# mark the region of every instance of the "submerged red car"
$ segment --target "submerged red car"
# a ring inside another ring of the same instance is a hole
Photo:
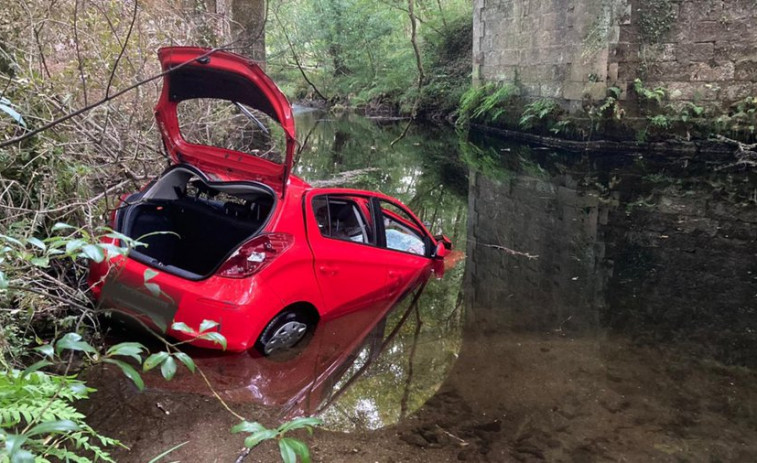
[[[375,192],[349,189],[315,188],[291,173],[296,144],[293,114],[288,100],[257,64],[236,54],[193,47],[174,47],[159,49],[159,59],[166,74],[155,112],[171,167],[140,191],[124,198],[114,214],[113,229],[146,245],[133,247],[126,256],[91,265],[89,281],[96,297],[107,307],[125,313],[173,337],[203,347],[220,347],[199,333],[204,319],[219,323],[211,328],[226,337],[228,351],[242,351],[253,348],[265,356],[293,347],[321,320],[359,310],[378,310],[393,304],[439,264],[452,244],[443,236],[434,237],[410,210],[394,198]],[[276,135],[282,139],[280,156],[266,138]],[[181,321],[185,329],[172,326]]]

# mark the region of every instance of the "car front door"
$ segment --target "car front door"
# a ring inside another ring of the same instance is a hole
[[[415,286],[427,273],[431,271],[434,242],[415,216],[399,203],[383,198],[374,198],[373,203],[373,208],[375,212],[378,235],[377,240],[379,248],[384,255],[381,257],[391,263],[387,273],[388,282],[386,287],[395,300],[405,294]]]

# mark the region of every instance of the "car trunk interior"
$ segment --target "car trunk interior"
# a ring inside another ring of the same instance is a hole
[[[119,228],[122,233],[147,245],[139,246],[132,250],[130,256],[151,266],[190,278],[199,278],[210,274],[241,244],[259,232],[267,221],[273,208],[275,194],[264,185],[252,182],[212,182],[204,180],[189,168],[179,167],[169,171],[119,213]]]

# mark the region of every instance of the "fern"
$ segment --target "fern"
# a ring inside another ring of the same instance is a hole
[[[667,90],[663,87],[657,87],[653,89],[646,88],[641,80],[637,78],[634,81],[634,90],[637,94],[640,97],[644,100],[650,101],[654,101],[657,105],[661,105],[663,100],[667,97]]]
[[[540,125],[549,124],[550,120],[560,111],[560,107],[554,100],[543,98],[535,101],[526,106],[519,122],[520,127],[524,129],[532,129]]]
[[[489,87],[489,90],[494,89],[494,91],[483,99],[478,106],[473,112],[473,119],[494,120],[499,117],[505,112],[501,106],[509,103],[511,99],[519,94],[518,87],[507,83],[500,86]]]
[[[36,461],[47,461],[51,458],[80,463],[88,463],[96,461],[113,462],[112,458],[102,447],[120,445],[119,441],[97,434],[85,421],[85,416],[73,407],[72,403],[77,400],[85,399],[93,390],[74,377],[53,375],[38,371],[26,374],[13,368],[0,373],[0,436],[6,441],[11,438],[21,438],[25,450],[15,449],[19,452],[28,452],[36,456]],[[0,461],[12,458],[6,445],[0,448]],[[98,440],[99,444],[92,443],[93,437]],[[41,424],[45,424],[46,428],[42,431]],[[40,429],[39,433],[32,433],[36,429]]]
[[[485,122],[495,122],[501,118],[507,111],[507,106],[516,97],[520,95],[520,90],[516,85],[509,83],[489,83],[479,87],[473,87],[469,89],[462,95],[458,109],[458,119],[457,123],[458,127],[466,125],[474,120]]]

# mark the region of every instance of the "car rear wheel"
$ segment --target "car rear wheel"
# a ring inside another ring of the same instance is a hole
[[[313,329],[315,324],[311,317],[299,310],[287,309],[273,318],[263,331],[255,345],[256,350],[265,356],[269,356],[288,351],[303,340]]]

